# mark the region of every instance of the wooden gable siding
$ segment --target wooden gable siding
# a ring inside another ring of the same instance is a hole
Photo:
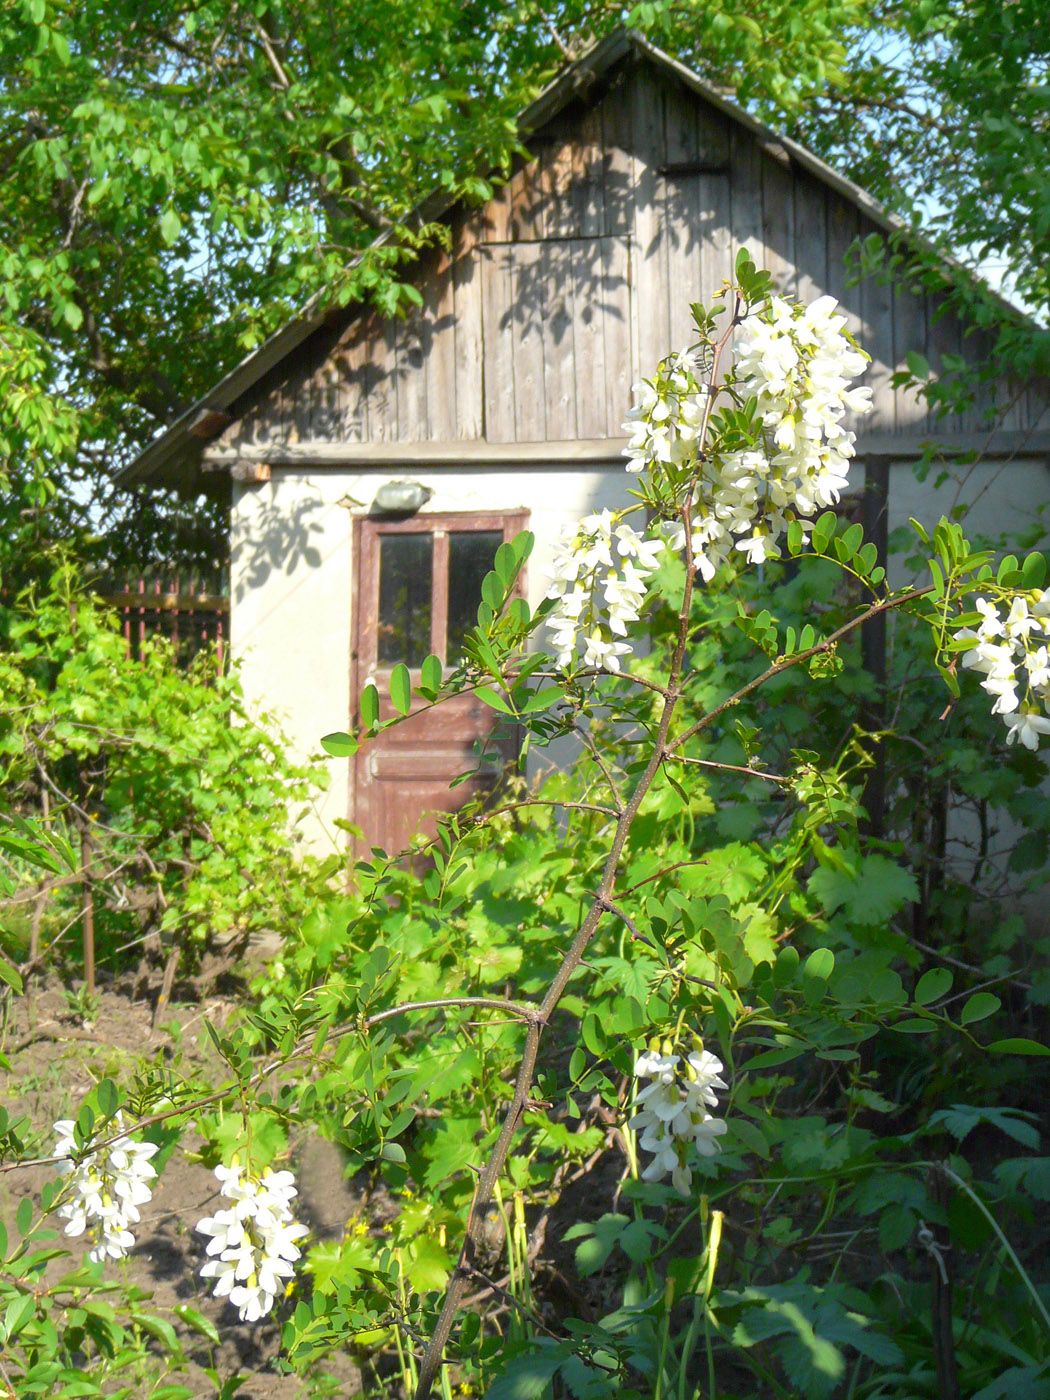
[[[870,279],[848,286],[845,255],[855,240],[876,231],[874,224],[844,197],[660,69],[637,58],[622,65],[594,102],[583,96],[529,141],[534,155],[481,211],[452,211],[450,250],[432,249],[421,260],[415,280],[425,304],[405,320],[347,311],[339,323],[315,334],[255,386],[249,406],[215,446],[226,449],[311,442],[535,442],[618,437],[634,380],[652,371],[661,356],[691,340],[690,301],[711,301],[744,245],[772,271],[779,290],[809,299],[828,291],[843,304],[855,335],[874,360],[868,374],[876,406],[862,428],[878,435],[933,430],[922,404],[890,383],[909,351],[918,351],[937,369],[943,354],[973,357],[987,347],[930,297]],[[1022,430],[1036,422],[1047,402],[1044,392],[998,385],[999,400],[1010,405],[1002,427]],[[966,417],[951,420],[951,431],[978,429],[991,389]]]

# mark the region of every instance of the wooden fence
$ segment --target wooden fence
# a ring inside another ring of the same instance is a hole
[[[131,580],[106,580],[96,594],[101,602],[116,609],[120,615],[129,659],[138,659],[146,638],[163,636],[172,643],[177,664],[186,666],[198,652],[214,645],[221,669],[228,645],[230,601],[227,580],[218,573],[209,576],[169,573],[138,577]]]

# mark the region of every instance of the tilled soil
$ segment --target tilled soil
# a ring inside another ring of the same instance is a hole
[[[213,1172],[178,1148],[165,1165],[135,1233],[138,1242],[126,1261],[107,1264],[107,1278],[125,1277],[150,1297],[143,1307],[172,1321],[188,1361],[168,1379],[191,1388],[195,1397],[215,1397],[216,1389],[204,1368],[216,1369],[223,1379],[238,1373],[249,1377],[236,1393],[240,1400],[304,1400],[319,1393],[307,1380],[278,1374],[273,1367],[281,1335],[279,1320],[244,1325],[227,1302],[213,1298],[197,1273],[204,1259],[203,1238],[194,1232],[195,1223],[222,1206]],[[105,1074],[120,1081],[143,1055],[186,1067],[201,1063],[212,1047],[201,1031],[204,1016],[220,1027],[236,1005],[230,997],[212,996],[192,1004],[173,1002],[156,1034],[151,1034],[152,1006],[134,998],[130,978],[127,984],[111,983],[99,995],[97,1012],[88,1024],[71,1011],[59,984],[30,986],[25,997],[13,1000],[0,1043],[12,1066],[8,1073],[0,1069],[0,1098],[13,1120],[25,1114],[34,1128],[48,1133],[54,1120],[74,1114],[85,1093]],[[347,1221],[359,1211],[360,1201],[344,1177],[338,1150],[318,1138],[297,1144],[292,1165],[301,1189],[295,1212],[316,1239],[340,1238]],[[37,1201],[42,1184],[55,1175],[51,1167],[17,1169],[0,1174],[0,1218],[13,1240],[16,1207],[25,1195]],[[350,1357],[339,1355],[323,1363],[336,1388],[324,1392],[350,1396],[361,1393],[361,1373]],[[196,1309],[214,1324],[222,1341],[218,1347],[190,1329],[171,1310],[180,1303]],[[47,1277],[52,1280],[80,1261],[80,1241],[70,1239],[72,1258],[53,1261]]]

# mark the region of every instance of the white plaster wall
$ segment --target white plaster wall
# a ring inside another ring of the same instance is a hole
[[[380,484],[408,478],[429,487],[433,494],[422,513],[526,510],[538,543],[527,567],[529,605],[535,607],[543,597],[553,545],[563,530],[592,510],[627,505],[631,478],[618,461],[594,468],[548,467],[313,470],[274,467],[269,483],[236,487],[232,510],[231,642],[251,705],[278,715],[297,759],[321,757],[328,769],[331,783],[302,827],[310,848],[322,854],[344,845],[345,836],[332,823],[348,815],[348,761],[323,758],[319,742],[324,733],[349,727],[353,705],[350,693],[351,600],[354,581],[353,516],[366,514]]]
[[[930,533],[942,515],[951,518],[959,507],[967,507],[962,529],[968,539],[980,533],[996,539],[1003,532],[1020,530],[1035,521],[1040,507],[1050,506],[1050,470],[1045,461],[1037,459],[1018,459],[1010,462],[979,462],[970,466],[950,468],[941,482],[939,468],[933,466],[924,482],[918,482],[911,462],[894,463],[891,469],[889,492],[889,525],[891,530],[915,517]],[[1049,513],[1045,522],[1050,527]]]
[[[627,505],[631,479],[617,461],[597,467],[528,467],[323,469],[274,468],[270,483],[236,487],[232,511],[232,648],[241,665],[246,694],[255,707],[278,714],[297,759],[321,757],[328,769],[331,783],[304,824],[304,837],[321,854],[344,845],[344,836],[332,823],[348,815],[348,762],[323,758],[319,743],[322,734],[349,727],[352,708],[350,680],[353,515],[365,515],[381,483],[408,478],[429,487],[433,494],[423,512],[526,510],[538,543],[528,565],[528,597],[534,608],[543,596],[553,544],[562,532],[591,510]],[[1050,499],[1050,472],[1040,460],[1006,464],[983,463],[936,487],[933,471],[926,483],[918,483],[908,462],[893,465],[890,487],[890,529],[914,516],[929,528],[961,502],[973,505],[966,527],[992,535],[1034,519],[1038,507]]]

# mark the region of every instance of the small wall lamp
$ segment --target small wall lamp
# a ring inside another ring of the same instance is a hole
[[[374,515],[410,515],[418,511],[431,497],[432,491],[420,483],[406,480],[397,480],[384,483],[377,489],[370,512]]]

